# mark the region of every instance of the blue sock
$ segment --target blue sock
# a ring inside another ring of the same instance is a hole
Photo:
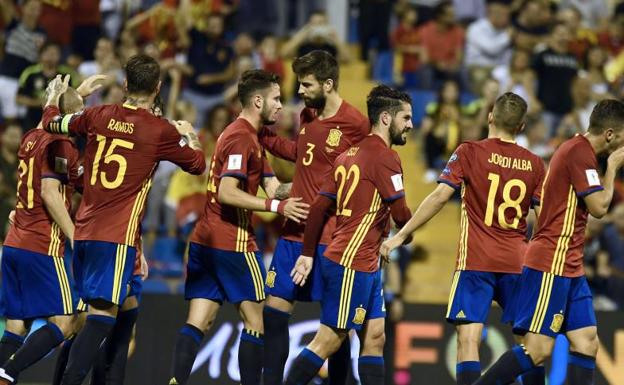
[[[287,378],[284,384],[287,385],[306,385],[317,375],[325,360],[306,348],[304,348],[293,363]]]
[[[260,385],[262,375],[264,344],[263,335],[259,332],[247,329],[243,329],[241,333],[238,355],[241,380],[242,384],[246,385],[250,384],[255,385]]]
[[[594,383],[595,364],[595,358],[576,352],[570,352],[568,358],[567,380],[570,385],[590,385]]]
[[[456,364],[456,385],[471,385],[480,377],[481,373],[481,367],[479,361],[464,361]]]
[[[520,377],[523,385],[545,385],[545,368],[542,366],[536,366],[528,372],[524,374]]]
[[[383,357],[379,356],[361,356],[358,360],[358,369],[361,385],[383,385],[384,381],[385,372],[384,371],[384,362]]]
[[[263,311],[264,333],[264,338],[265,350],[271,353],[264,356],[264,360],[263,381],[264,385],[281,385],[283,381],[285,364],[287,360],[289,352],[289,324],[290,314],[265,305]]]
[[[25,337],[15,334],[5,330],[0,341],[0,367],[22,346],[24,342]]]
[[[532,370],[535,366],[531,358],[525,349],[523,345],[516,345],[510,350],[503,354],[494,365],[481,376],[474,384],[477,385],[490,385],[511,384],[519,376]]]

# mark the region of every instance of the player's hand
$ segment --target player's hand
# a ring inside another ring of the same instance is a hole
[[[380,248],[380,254],[384,262],[389,263],[389,256],[392,251],[396,248],[403,244],[404,240],[405,240],[402,236],[397,233],[396,235],[390,238],[383,242]]]
[[[624,161],[624,147],[621,147],[609,155],[608,160],[608,167],[615,167],[616,170],[620,168],[623,165]]]
[[[140,254],[141,272],[140,273],[143,281],[147,280],[149,276],[149,266],[145,256],[143,252],[140,252]]]
[[[57,101],[60,96],[68,89],[69,85],[70,75],[66,75],[63,78],[62,75],[58,75],[51,81],[50,81],[46,89],[48,103],[51,101]]]
[[[309,212],[310,205],[300,201],[303,199],[297,196],[296,198],[288,198],[284,207],[283,211],[283,215],[287,218],[294,221],[294,222],[299,223],[303,220],[306,220]]]
[[[184,136],[194,131],[192,124],[190,122],[182,120],[178,120],[173,122],[176,129],[181,136]]]
[[[310,273],[312,269],[313,263],[313,258],[301,255],[297,260],[295,265],[293,269],[290,274],[295,284],[300,286],[304,286]]]
[[[15,220],[16,212],[15,210],[11,210],[8,217],[9,223],[11,225],[13,225]]]
[[[97,74],[91,76],[87,78],[78,86],[77,91],[83,98],[90,95],[99,89],[103,86],[103,82],[107,80],[107,76],[102,74]]]

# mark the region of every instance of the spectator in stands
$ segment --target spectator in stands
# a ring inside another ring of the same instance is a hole
[[[158,49],[160,53],[159,57],[166,58],[173,58],[178,51],[179,30],[177,30],[176,21],[177,14],[175,5],[159,2],[154,5],[147,10],[136,15],[127,21],[124,27],[125,30],[131,30],[137,38],[139,45],[143,45],[149,43],[154,44]]]
[[[0,2],[2,13],[5,17],[5,22],[7,26],[4,37],[4,55],[0,68],[0,105],[3,119],[14,119],[23,114],[23,109],[19,108],[15,100],[18,88],[18,80],[21,73],[29,66],[36,63],[39,51],[46,39],[46,33],[36,25],[41,12],[41,2],[37,0],[28,0],[22,5],[21,16],[17,15],[11,1],[4,1]]]
[[[282,46],[281,51],[282,57],[287,58],[299,57],[315,50],[325,50],[337,58],[340,62],[349,62],[350,56],[347,45],[339,39],[336,30],[329,24],[326,13],[321,11],[316,11],[310,17],[309,21]]]
[[[223,102],[223,92],[229,82],[234,80],[236,76],[236,70],[233,51],[229,44],[223,40],[224,26],[224,18],[218,14],[212,14],[208,17],[205,30],[201,31],[193,27],[188,22],[183,30],[185,34],[188,27],[188,40],[190,44],[187,55],[187,63],[195,69],[187,87],[182,94],[183,98],[191,101],[197,109],[198,115],[197,125],[202,127],[207,112],[214,106]]]
[[[608,0],[561,0],[560,5],[561,8],[574,8],[578,10],[582,16],[583,23],[586,27],[598,30],[604,28],[608,25],[609,9]]]
[[[582,24],[582,15],[578,9],[574,7],[567,7],[559,10],[557,14],[557,20],[565,24],[572,33],[572,39],[569,46],[571,52],[576,56],[578,61],[584,61],[588,49],[598,43],[598,36],[595,30],[588,28]]]
[[[614,207],[612,211],[609,215],[609,221],[604,227],[601,233],[600,238],[601,248],[606,251],[608,258],[608,266],[600,266],[602,271],[600,273],[607,278],[608,294],[617,304],[620,309],[624,309],[624,203],[621,203]]]
[[[15,209],[18,162],[17,154],[22,136],[22,129],[19,125],[13,124],[9,124],[4,130],[0,139],[0,218],[2,218],[0,229],[0,239],[4,240],[7,228],[7,219],[10,211]]]
[[[624,14],[619,15],[614,15],[613,19],[606,30],[599,32],[598,37],[599,44],[607,50],[611,56],[618,56],[624,47]]]
[[[575,56],[569,50],[569,45],[571,38],[571,33],[564,24],[558,23],[553,28],[546,48],[534,56],[533,67],[537,77],[538,87],[537,96],[544,108],[543,115],[544,121],[553,136],[563,116],[572,110],[572,99],[570,86],[573,80],[578,74],[579,64]]]
[[[482,84],[481,89],[479,93],[480,97],[474,100],[462,108],[462,112],[466,117],[461,136],[461,141],[472,140],[480,140],[486,138],[488,134],[488,114],[491,112],[495,102],[500,93],[500,86],[497,80],[488,77]]]
[[[535,116],[528,116],[524,132],[517,136],[517,143],[521,145],[540,157],[545,160],[549,159],[552,155],[555,149],[549,140],[549,133],[543,121],[539,115]]]
[[[69,67],[60,63],[61,55],[61,49],[59,45],[51,42],[47,42],[41,47],[39,55],[39,62],[26,68],[22,73],[19,80],[19,86],[16,97],[16,103],[27,108],[23,123],[23,129],[28,130],[37,126],[42,116],[42,107],[46,98],[45,91],[48,84],[57,74],[70,75],[71,83],[73,87],[77,87],[80,83],[79,76]]]
[[[93,60],[93,50],[101,34],[101,17],[99,4],[100,0],[81,0],[79,1],[71,1],[72,15],[71,24],[72,22],[72,51],[84,60]]]
[[[473,93],[478,94],[481,89],[484,82],[490,75],[492,69],[496,66],[508,63],[511,55],[512,30],[509,28],[510,12],[509,5],[503,0],[493,0],[488,3],[487,10],[487,16],[472,23],[468,28],[466,34],[466,41],[465,64],[468,70],[469,80]]]
[[[400,23],[392,34],[392,41],[394,50],[402,54],[402,66],[401,71],[403,78],[403,88],[415,88],[423,83],[422,75],[419,71],[422,63],[427,61],[426,54],[426,50],[421,46],[420,42],[419,31],[416,25],[418,17],[416,9],[412,7],[407,7],[402,15],[400,15]]]
[[[426,164],[427,170],[424,177],[425,182],[430,183],[436,180],[446,161],[450,155],[455,149],[460,142],[461,136],[461,124],[462,115],[459,97],[460,97],[460,91],[458,83],[453,80],[448,80],[444,82],[439,90],[437,100],[427,105],[426,110],[426,115],[422,122],[421,129],[424,139],[424,147]]]
[[[464,29],[455,22],[455,17],[452,2],[444,1],[435,7],[435,19],[422,26],[419,33],[420,41],[427,53],[428,64],[422,69],[427,70],[427,75],[423,76],[423,80],[427,78],[429,84],[423,84],[423,88],[434,89],[443,81],[452,79],[459,82],[464,46]]]
[[[359,30],[360,48],[361,60],[368,61],[372,48],[375,48],[375,52],[381,52],[388,51],[390,47],[390,40],[388,34],[389,31],[393,5],[391,0],[359,0],[359,19],[358,26]]]
[[[586,77],[578,76],[572,81],[571,88],[571,92],[573,104],[573,109],[563,117],[557,131],[558,142],[562,142],[578,133],[583,134],[589,125],[589,120],[592,110],[596,103],[592,98],[592,85],[590,80]]]
[[[95,60],[83,61],[78,68],[79,74],[84,78],[97,74],[103,74],[108,76],[103,82],[103,90],[114,83],[121,83],[123,80],[123,73],[119,60],[115,54],[115,49],[113,41],[106,37],[102,37],[97,41],[93,55]],[[94,105],[101,103],[101,92],[96,92],[87,98],[86,105]]]
[[[541,1],[537,0],[527,0],[521,7],[515,16],[512,20],[514,31],[514,47],[526,50],[530,53],[540,43],[546,40],[549,33],[550,13],[549,7]]]
[[[119,83],[113,83],[107,88],[103,91],[102,96],[102,104],[122,104],[125,99],[125,94],[123,89]]]
[[[486,16],[486,0],[453,0],[453,4],[455,11],[457,21],[463,25],[467,26],[473,22]]]
[[[596,101],[607,98],[613,97],[610,92],[610,85],[606,78],[604,69],[608,59],[606,51],[601,46],[591,46],[588,50],[584,59],[584,69],[581,74],[589,79],[591,86],[591,97]]]
[[[534,115],[541,112],[542,108],[541,104],[537,98],[535,92],[536,78],[535,73],[531,67],[531,55],[528,51],[517,49],[512,52],[511,60],[509,65],[501,65],[495,68],[492,73],[492,77],[499,82],[500,93],[512,92],[522,97],[528,103],[528,115]]]
[[[285,76],[285,68],[283,60],[280,56],[278,50],[278,39],[272,35],[264,37],[259,47],[259,51],[261,64],[261,68],[267,71],[278,75],[281,83]]]

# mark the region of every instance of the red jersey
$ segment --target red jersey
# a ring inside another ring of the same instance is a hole
[[[588,211],[582,198],[594,192],[603,190],[597,170],[598,166],[596,156],[590,142],[582,135],[578,135],[563,143],[553,155],[545,181],[542,196],[542,208],[538,221],[536,231],[529,245],[525,258],[525,265],[537,270],[567,277],[577,277],[584,275],[583,262],[583,251]]]
[[[402,45],[409,46],[420,45],[420,37],[418,28],[414,26],[408,26],[401,23],[392,33],[392,41],[395,46]],[[420,66],[420,56],[415,53],[402,53],[402,72],[415,72]]]
[[[300,131],[296,142],[265,131],[260,137],[261,143],[269,152],[281,158],[295,162],[295,172],[290,197],[301,197],[304,203],[312,204],[325,180],[328,178],[335,160],[340,154],[363,139],[370,131],[370,125],[368,119],[349,103],[343,101],[335,116],[321,120],[317,118],[315,109],[306,108],[302,111],[300,119]],[[305,222],[299,223],[290,220],[286,220],[282,234],[285,239],[298,242],[303,242]],[[335,218],[332,217],[325,226],[321,239],[319,243],[326,245],[330,243],[335,225]]]
[[[75,240],[94,240],[136,246],[146,199],[151,185],[151,177],[159,161],[164,160],[173,162],[186,171],[195,174],[201,174],[205,169],[205,160],[202,151],[191,149],[173,126],[167,120],[154,116],[147,110],[128,105],[103,105],[85,109],[78,113],[60,117],[58,108],[50,106],[44,109],[43,121],[44,127],[53,132],[66,132],[87,137],[87,143],[84,158],[84,186],[83,197],[76,215]]]
[[[251,221],[252,211],[227,205],[220,204],[218,200],[218,192],[221,178],[228,176],[238,178],[241,182],[239,186],[242,190],[255,197],[263,177],[270,177],[274,175],[263,150],[259,142],[256,129],[246,120],[242,118],[238,118],[227,127],[218,138],[211,164],[208,180],[208,192],[207,199],[203,214],[198,221],[190,239],[193,242],[209,247],[228,251],[243,252],[249,252],[258,250]]]
[[[66,207],[69,211],[71,203],[72,184],[78,179],[79,170],[78,161],[78,152],[71,141],[65,136],[51,134],[41,129],[31,129],[23,138],[18,152],[19,164],[19,177],[17,187],[17,195],[16,214],[14,222],[10,227],[4,243],[5,245],[61,258],[64,254],[65,237],[60,228],[53,220],[46,210],[41,194],[42,178],[55,178],[61,181]]]
[[[395,200],[404,196],[401,161],[397,153],[388,147],[381,137],[373,134],[368,136],[355,146],[350,148],[336,159],[331,176],[327,178],[319,194],[336,199],[336,211],[337,225],[324,256],[339,264],[357,271],[372,272],[379,268],[379,249],[388,225],[390,214],[389,206]]]
[[[526,218],[531,205],[539,202],[545,171],[543,161],[536,155],[512,142],[508,142],[497,138],[491,138],[474,142],[466,142],[460,145],[451,157],[438,182],[447,184],[462,191],[461,216],[460,224],[461,229],[456,269],[506,273],[520,273],[527,244],[526,234],[527,230]]]

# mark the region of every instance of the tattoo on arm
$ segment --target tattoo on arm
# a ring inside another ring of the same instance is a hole
[[[201,150],[201,144],[199,141],[197,134],[194,132],[190,132],[186,134],[185,135],[185,136],[187,140],[190,147],[194,150]]]
[[[275,199],[283,200],[289,198],[290,191],[292,186],[292,183],[281,183],[277,188],[275,192]]]

